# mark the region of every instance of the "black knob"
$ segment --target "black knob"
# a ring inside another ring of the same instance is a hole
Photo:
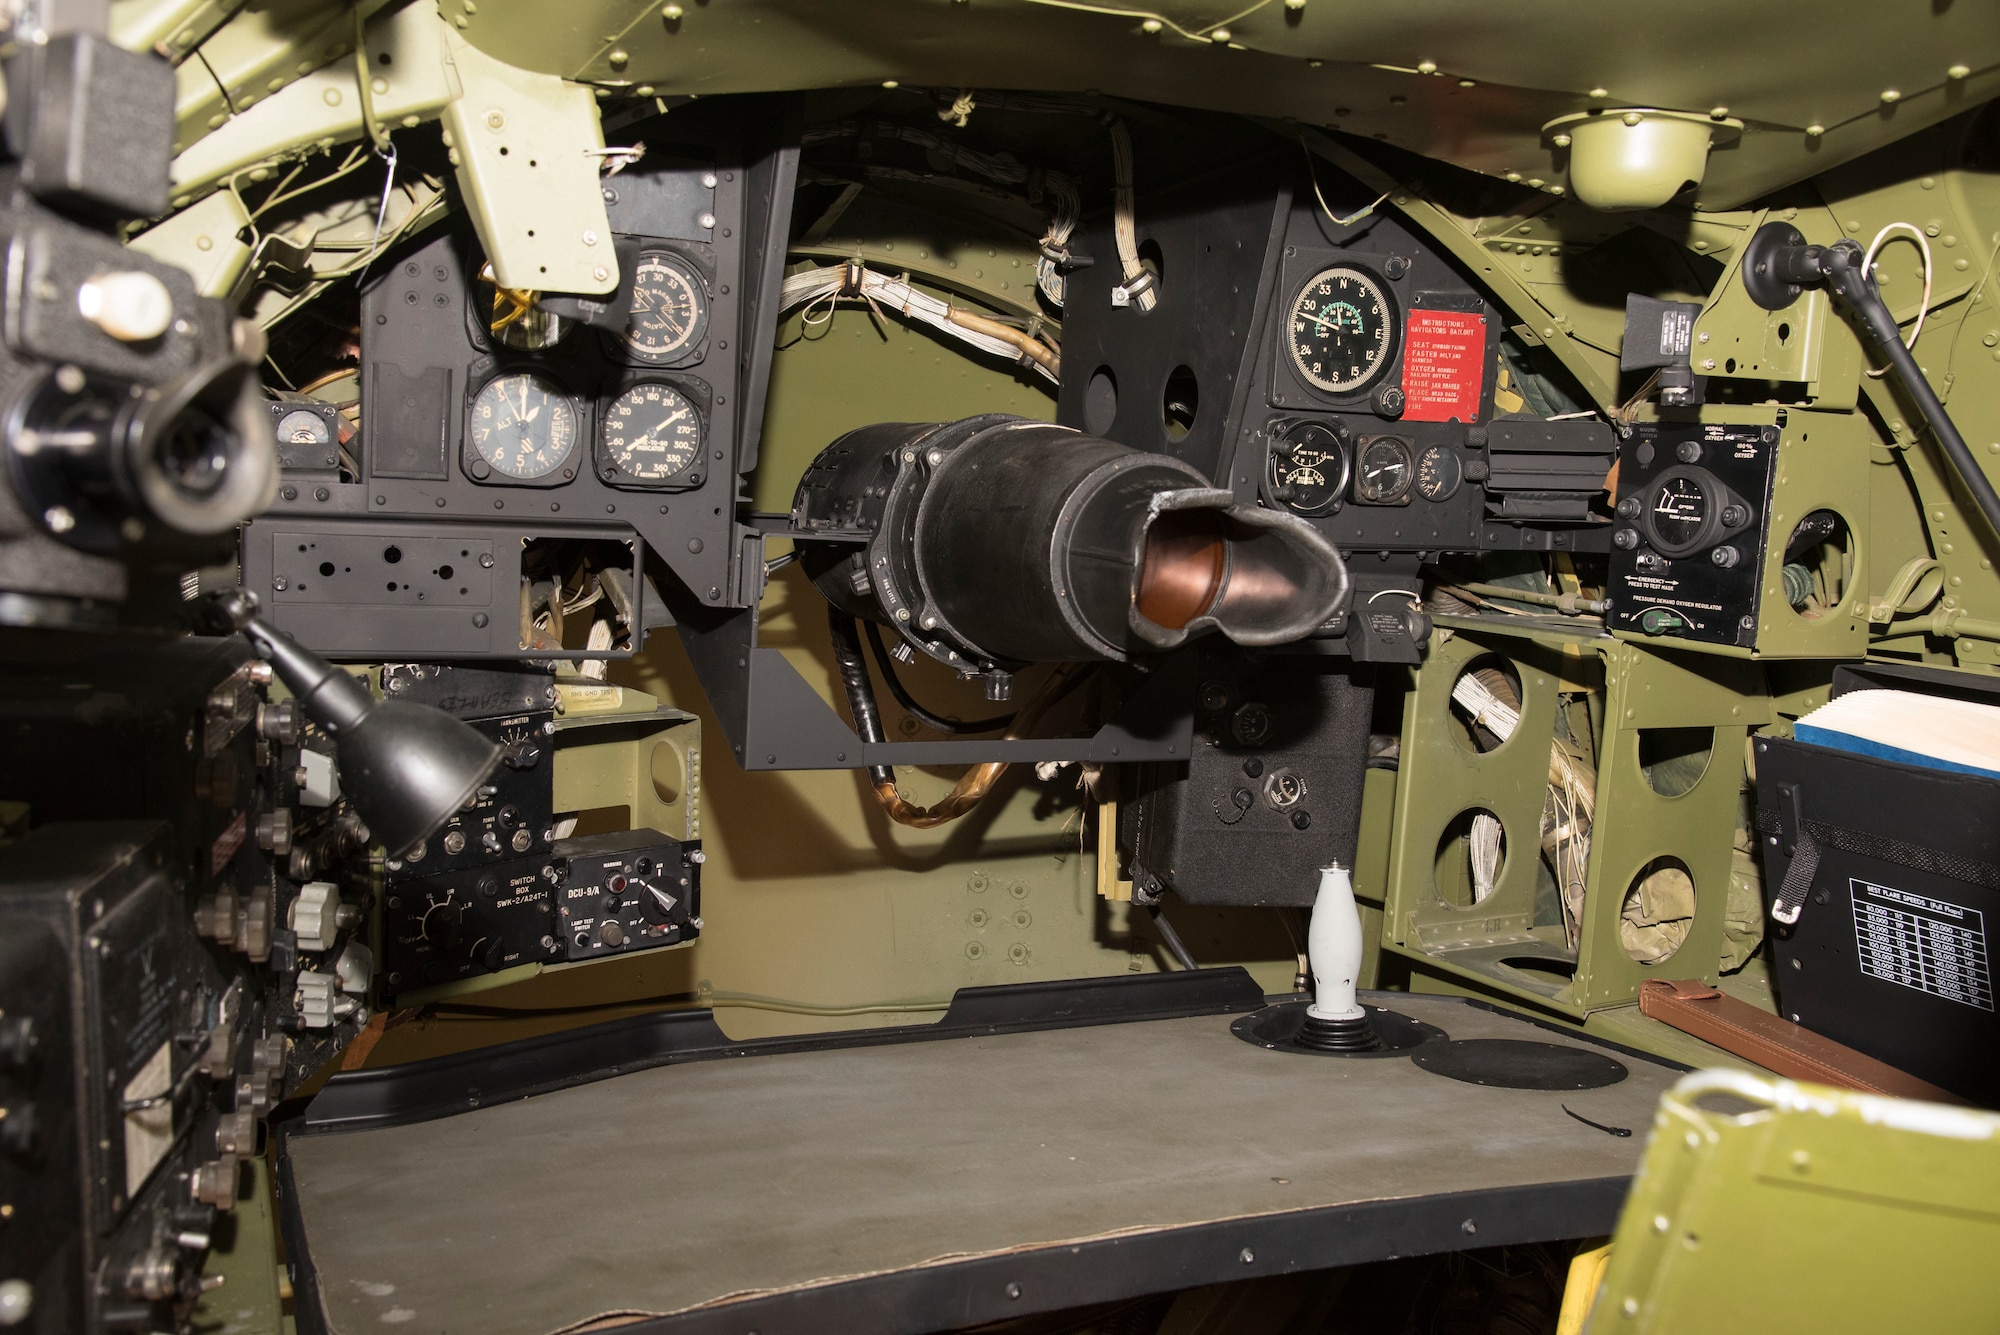
[[[606,947],[618,947],[625,943],[626,935],[622,923],[615,921],[605,921],[599,929],[599,939]]]
[[[459,932],[459,921],[455,914],[439,906],[427,912],[423,920],[423,933],[426,940],[438,949],[448,949],[455,943]]]
[[[1735,504],[1725,505],[1720,514],[1721,521],[1725,527],[1734,528],[1744,525],[1748,520],[1748,510],[1743,506]]]
[[[640,906],[651,921],[662,923],[668,921],[674,909],[681,901],[669,888],[661,884],[647,883],[643,887],[639,897]]]
[[[1618,515],[1629,520],[1636,520],[1643,511],[1643,504],[1637,496],[1628,496],[1617,504],[1616,511]]]
[[[1614,533],[1612,541],[1618,547],[1625,550],[1630,550],[1638,546],[1639,538],[1637,532],[1631,529],[1621,529]]]
[[[1261,776],[1265,767],[1261,759],[1252,757],[1244,761],[1242,767],[1244,774],[1248,777],[1254,779]]]
[[[530,769],[539,763],[543,750],[537,742],[530,740],[520,740],[508,744],[502,751],[502,762],[506,767],[517,771]]]
[[[1736,566],[1740,559],[1740,552],[1736,547],[1728,545],[1715,547],[1711,552],[1710,556],[1712,563],[1718,567],[1727,569]]]
[[[1419,604],[1412,602],[1405,605],[1403,616],[1406,633],[1414,645],[1421,647],[1427,644],[1433,629],[1433,624],[1430,616]]]
[[[25,1156],[33,1154],[37,1146],[38,1130],[38,1115],[36,1105],[31,1102],[24,1102],[0,1108],[0,1135],[0,1148],[11,1154]]]
[[[490,972],[497,972],[503,967],[506,953],[504,941],[497,937],[490,937],[485,939],[476,946],[473,957],[479,966]]]
[[[39,1050],[39,1037],[32,1017],[20,1016],[0,1020],[0,1070],[16,1070],[26,1067],[33,1061]]]
[[[1292,813],[1290,817],[1290,822],[1295,829],[1302,831],[1308,828],[1312,822],[1308,811],[1300,810]]]
[[[1676,448],[1676,457],[1683,463],[1691,464],[1697,462],[1701,457],[1701,446],[1697,441],[1682,441]]]
[[[502,807],[497,814],[496,820],[500,828],[511,833],[524,825],[525,821],[524,813],[516,806],[510,804]]]

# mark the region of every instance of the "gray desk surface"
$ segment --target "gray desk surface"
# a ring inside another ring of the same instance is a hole
[[[948,1261],[1275,1213],[1456,1192],[1627,1176],[1635,1170],[1658,1098],[1677,1073],[1633,1057],[1626,1081],[1603,1089],[1557,1093],[1489,1089],[1432,1076],[1399,1057],[1344,1061],[1266,1052],[1231,1036],[1226,1015],[670,1065],[420,1124],[293,1139],[290,1146],[297,1199],[329,1329],[342,1334],[395,1331],[546,1335],[614,1314],[658,1314]],[[1408,997],[1394,1007],[1462,1037],[1568,1040],[1507,1016],[1441,999]],[[1564,1115],[1562,1104],[1595,1121],[1635,1130],[1629,1139],[1608,1135]]]

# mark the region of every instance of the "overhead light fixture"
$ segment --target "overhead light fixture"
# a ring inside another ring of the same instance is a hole
[[[498,763],[501,748],[469,725],[434,707],[396,699],[376,699],[359,678],[338,668],[260,618],[255,596],[236,588],[213,596],[214,610],[230,629],[248,637],[298,701],[304,716],[323,727],[337,743],[336,767],[342,792],[389,858],[399,858],[436,832],[452,814],[466,805]]]

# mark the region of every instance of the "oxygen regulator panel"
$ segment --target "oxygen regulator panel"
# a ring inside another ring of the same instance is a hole
[[[1779,445],[1777,427],[1664,424],[1637,426],[1620,450],[1617,527],[1613,530],[1605,618],[1609,629],[1746,647],[1755,645],[1768,527],[1768,511]]]

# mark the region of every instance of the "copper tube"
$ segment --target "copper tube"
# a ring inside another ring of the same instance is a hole
[[[1136,596],[1137,611],[1154,624],[1172,630],[1184,629],[1190,622],[1212,608],[1222,585],[1226,559],[1226,544],[1206,512],[1162,514],[1147,531]]]
[[[934,828],[959,818],[980,804],[1008,768],[1008,762],[986,762],[965,773],[943,799],[931,807],[916,806],[902,797],[893,781],[874,783],[873,789],[886,814],[895,822],[918,829]],[[1084,664],[1063,664],[1054,671],[1033,700],[1021,710],[1005,735],[1005,740],[1018,740],[1068,691]]]
[[[946,318],[953,324],[1006,342],[1019,349],[1024,356],[1040,364],[1052,375],[1060,375],[1059,355],[1046,344],[1017,328],[954,306],[948,309]]]

